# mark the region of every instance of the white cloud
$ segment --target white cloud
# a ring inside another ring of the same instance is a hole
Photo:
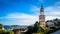
[[[57,18],[59,18],[60,20],[60,6],[54,5],[56,6],[50,6],[45,8],[45,10],[46,20],[51,20]]]
[[[40,8],[36,6],[32,6],[30,9],[31,12],[33,12],[33,15],[39,15],[40,9]]]
[[[50,7],[47,7],[44,9],[45,15],[52,15],[50,16],[55,15],[57,16],[60,15],[60,6],[55,6],[57,7],[53,6],[55,7],[52,6],[48,6]],[[31,7],[30,11],[35,12],[32,14],[36,15],[40,15],[40,8],[36,6],[32,6],[34,7]]]
[[[34,24],[37,20],[38,22],[38,16],[25,14],[23,13],[13,13],[6,15],[7,16],[0,18],[3,19],[4,18],[10,20],[6,22],[10,23],[9,22],[13,23],[11,24],[23,25],[29,25]],[[6,23],[6,24],[7,24],[7,23]]]
[[[53,15],[57,16],[60,15],[60,6],[58,9],[58,6],[54,7],[50,6],[50,7],[45,8],[45,11],[47,15]]]
[[[55,1],[55,6],[60,6],[60,1],[56,2]]]
[[[32,17],[37,18],[33,15],[30,15],[22,13],[11,13],[1,18],[34,18]]]
[[[30,11],[32,11],[34,15],[29,15],[24,13],[11,13],[11,14],[6,15],[5,17],[0,17],[1,20],[2,18],[7,18],[8,20],[10,18],[18,19],[17,21],[16,20],[13,22],[13,24],[18,24],[18,25],[20,24],[20,25],[30,25],[33,24],[40,19],[38,19],[39,18],[39,16],[37,16],[37,15],[40,15],[39,12],[40,11],[40,7],[37,7],[37,6],[33,6],[30,8]],[[60,17],[58,15],[60,15],[60,6],[58,6],[56,5],[56,6],[49,6],[49,7],[47,7],[44,9],[45,10],[46,20],[51,20],[51,19],[59,18],[60,19]],[[36,15],[36,14],[38,14]],[[49,16],[48,16],[49,15]]]
[[[9,23],[8,24],[9,26],[10,24],[13,25],[29,25],[33,24],[37,21],[39,20],[39,16],[34,15],[30,15],[22,13],[13,13],[9,14],[6,16],[2,18],[8,19],[8,21],[4,21]],[[52,20],[50,19],[60,18],[60,17],[56,16],[46,16],[46,20]],[[6,24],[7,24],[7,23],[6,23]]]
[[[40,11],[40,7],[39,9],[37,6],[33,6],[29,9],[31,10],[29,11],[36,12]]]
[[[52,20],[57,18],[60,19],[60,17],[58,16],[46,16],[46,22],[48,20]]]
[[[53,14],[58,16],[59,14],[60,16],[60,12],[56,12],[58,11],[54,12],[50,12],[50,14]]]
[[[48,6],[48,7],[44,8],[44,11],[46,16],[46,20],[51,20],[51,19],[59,18],[60,19],[60,2],[56,2],[55,4],[58,4],[53,6]],[[32,11],[35,13],[34,15],[37,14],[37,15],[40,15],[39,12],[40,11],[40,7],[34,6],[30,10]],[[59,5],[59,6],[58,5]]]

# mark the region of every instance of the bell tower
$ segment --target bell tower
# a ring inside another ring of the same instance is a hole
[[[40,12],[39,19],[39,23],[41,27],[44,27],[45,25],[45,19],[44,10],[43,5],[41,5]]]

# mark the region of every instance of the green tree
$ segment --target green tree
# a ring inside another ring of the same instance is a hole
[[[31,26],[26,27],[28,28],[28,31],[24,34],[32,34],[33,30],[32,31],[33,27]]]
[[[39,22],[37,20],[35,24],[34,23],[33,31],[36,32],[43,32],[44,31],[40,26]]]
[[[39,25],[37,24],[39,24],[37,20],[35,24],[34,23],[33,31],[36,32],[38,31],[39,27]]]
[[[3,24],[0,24],[0,28],[2,25]]]
[[[43,32],[44,31],[40,26],[38,21],[36,21],[34,25],[35,26],[28,26],[28,31],[24,34],[30,34],[34,33]]]
[[[58,24],[60,27],[60,19],[58,19]]]

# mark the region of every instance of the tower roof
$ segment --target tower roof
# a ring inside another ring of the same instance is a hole
[[[41,8],[43,8],[43,5],[41,3]]]

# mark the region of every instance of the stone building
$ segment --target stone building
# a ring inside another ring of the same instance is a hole
[[[44,10],[43,5],[41,5],[40,12],[39,18],[39,22],[41,27],[45,27],[45,19]]]

